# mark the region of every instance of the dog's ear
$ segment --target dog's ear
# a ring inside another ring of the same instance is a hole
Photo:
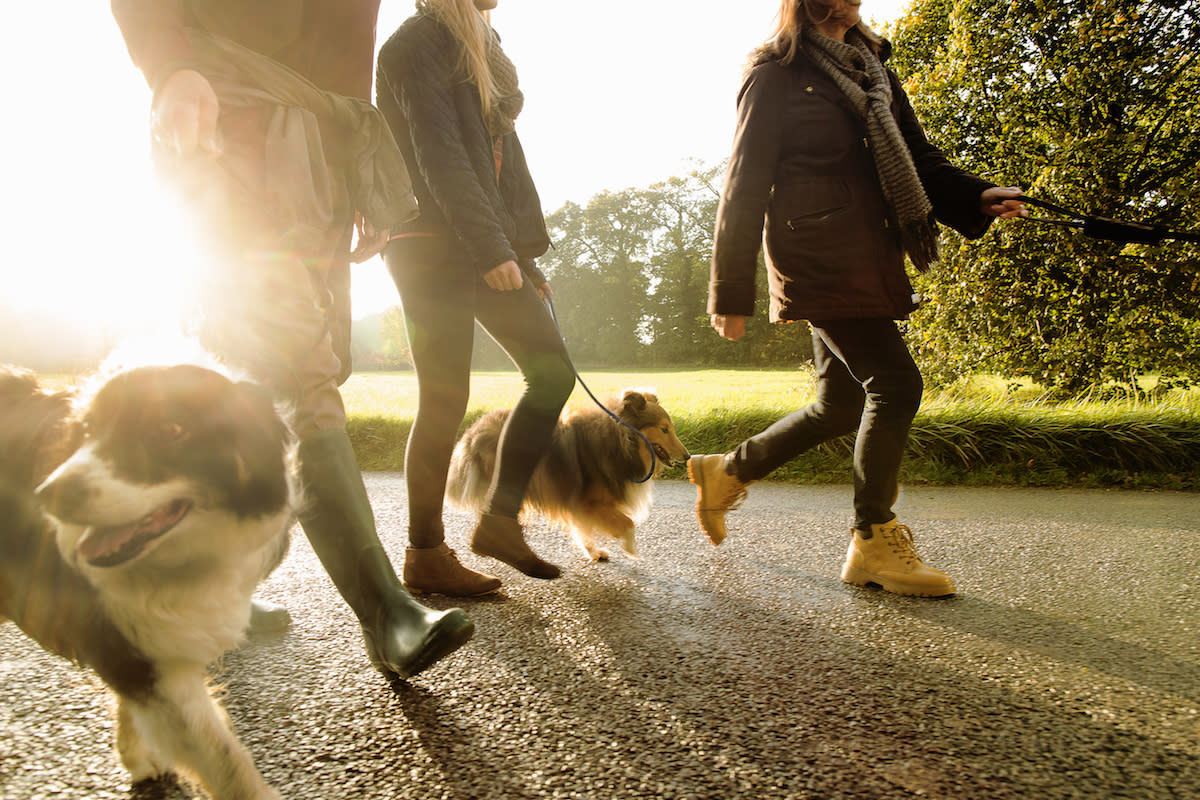
[[[632,390],[628,390],[623,394],[622,401],[623,410],[639,413],[645,409],[647,404],[647,397],[640,392]]]

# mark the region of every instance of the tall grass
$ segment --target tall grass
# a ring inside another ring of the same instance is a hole
[[[1086,398],[1067,403],[1053,402],[1037,387],[984,377],[940,391],[928,391],[911,433],[903,478],[907,483],[1200,489],[1200,390],[1166,392],[1149,400],[1142,397],[1102,400]],[[693,453],[722,452],[811,400],[816,382],[810,370],[596,370],[582,373],[590,389],[602,399],[630,388],[653,390],[671,413],[680,436]],[[402,470],[405,443],[416,406],[416,378],[410,373],[358,373],[343,386],[355,446],[364,469]],[[838,483],[850,480],[853,437],[846,437],[813,449],[773,473],[771,480],[801,483]],[[512,406],[521,390],[521,377],[514,372],[479,372],[472,375],[472,391],[464,427],[487,410]],[[592,402],[578,385],[567,407],[580,407]],[[664,477],[683,477],[678,466]]]

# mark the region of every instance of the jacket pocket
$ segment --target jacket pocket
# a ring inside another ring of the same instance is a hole
[[[828,222],[851,207],[851,191],[845,180],[840,178],[817,178],[804,180],[792,184],[781,191],[777,188],[772,210],[774,218],[780,224],[793,231],[809,226]]]

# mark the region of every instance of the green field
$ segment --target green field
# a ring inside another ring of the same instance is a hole
[[[983,378],[944,391],[928,391],[913,429],[903,475],[905,482],[941,485],[1009,485],[1200,489],[1200,390],[1165,392],[1151,400],[1137,398],[1052,402],[1034,386]],[[693,453],[721,452],[810,400],[815,382],[808,370],[607,370],[583,371],[583,379],[601,399],[631,387],[654,391],[671,414],[681,438]],[[350,430],[364,470],[402,470],[404,445],[416,405],[416,379],[412,373],[355,373],[343,388],[350,417]],[[849,480],[852,436],[813,450],[777,471],[770,479],[798,483],[841,483]],[[476,372],[472,378],[472,394],[464,426],[490,409],[511,407],[520,393],[521,377],[515,372]],[[578,385],[567,407],[577,407],[592,402]],[[683,468],[674,468],[664,477],[683,478]]]

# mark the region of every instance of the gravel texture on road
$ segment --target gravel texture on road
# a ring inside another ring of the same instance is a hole
[[[850,488],[754,484],[743,507],[729,516],[730,538],[718,549],[696,527],[692,486],[671,480],[656,486],[656,505],[638,531],[640,560],[615,552],[610,563],[589,564],[565,534],[534,518],[528,532],[535,550],[566,568],[562,579],[539,582],[468,552],[469,515],[447,512],[448,540],[466,563],[504,578],[502,595],[463,603],[429,597],[430,605],[464,607],[478,625],[474,641],[410,683],[389,685],[367,663],[356,624],[298,531],[291,555],[260,593],[292,609],[292,629],[229,654],[215,675],[233,723],[266,777],[286,798],[309,800],[657,798],[730,800],[736,798],[1146,799],[1200,797],[1200,496],[1192,494],[998,489],[906,489],[897,508],[927,562],[952,574],[960,593],[943,600],[905,598],[842,584],[838,576],[848,539]],[[113,752],[110,701],[94,676],[40,651],[11,625],[0,627],[0,799],[14,800],[177,800],[204,796],[168,780],[133,788]],[[386,546],[398,565],[403,556],[406,507],[402,475],[370,472],[366,477]]]

